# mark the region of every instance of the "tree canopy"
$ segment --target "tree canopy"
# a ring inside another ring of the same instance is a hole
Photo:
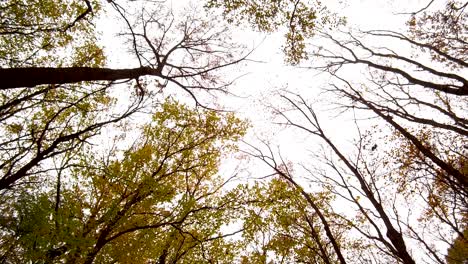
[[[468,259],[468,156],[467,3],[455,0],[425,2],[413,10],[399,10],[395,17],[404,27],[364,29],[351,26],[333,2],[298,0],[208,0],[181,6],[162,1],[41,0],[8,0],[0,3],[0,263],[322,263],[326,264],[343,263],[465,263]],[[283,36],[282,57],[288,69],[313,80],[314,84],[302,82],[298,89],[253,83],[246,88],[269,93],[260,100],[265,112],[228,110],[223,99],[247,102],[250,96],[236,96],[236,79],[246,65],[264,66],[237,36],[241,30]],[[114,67],[111,60],[114,55],[100,40],[99,23],[110,20],[119,32],[112,40],[125,46],[124,67]],[[271,129],[266,133],[256,133],[257,125],[245,116],[246,111],[255,116],[270,116]],[[292,152],[284,151],[293,144],[279,137],[302,141]]]

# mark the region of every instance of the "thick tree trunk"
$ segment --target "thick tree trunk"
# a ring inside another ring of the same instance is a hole
[[[28,68],[0,68],[0,89],[6,89],[24,87],[32,87],[45,84],[55,84],[74,83],[86,81],[112,81],[126,79],[132,79],[147,75],[161,76],[160,70],[147,67],[124,69],[95,68],[87,67],[72,67],[62,68],[40,67],[30,67]]]

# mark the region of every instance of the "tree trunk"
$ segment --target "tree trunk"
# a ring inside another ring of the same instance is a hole
[[[28,87],[32,87],[45,84],[55,84],[74,83],[86,81],[112,81],[126,79],[132,79],[147,75],[161,76],[161,71],[158,69],[154,69],[149,67],[145,67],[125,69],[94,68],[88,67],[71,67],[63,68],[41,67],[30,67],[28,68],[0,68],[0,88],[1,90],[13,88]]]

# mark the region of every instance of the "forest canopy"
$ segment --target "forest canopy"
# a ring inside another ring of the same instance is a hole
[[[350,1],[266,0],[214,0],[177,2],[145,0],[8,0],[0,1],[0,263],[341,263],[435,263],[462,264],[468,262],[468,84],[467,75],[468,3],[456,0],[419,1],[413,10],[398,8],[393,14],[398,27],[356,26],[341,7],[358,5]],[[249,67],[271,69],[279,61],[286,69],[279,78],[300,87],[276,85],[266,77],[251,72],[251,83],[242,82]],[[113,25],[112,39],[102,39],[102,22]],[[265,39],[251,47],[245,44],[250,33]],[[281,60],[262,61],[255,58],[260,51]],[[116,53],[105,42],[122,46],[125,53]],[[114,64],[117,56],[124,66]],[[310,81],[291,80],[299,76]],[[252,92],[244,97],[239,90]]]

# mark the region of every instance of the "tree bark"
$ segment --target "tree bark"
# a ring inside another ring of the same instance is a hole
[[[86,81],[112,81],[126,79],[132,79],[147,75],[161,76],[161,70],[148,67],[144,67],[124,69],[97,68],[85,67],[69,67],[63,68],[41,67],[29,67],[27,68],[4,68],[0,69],[0,90],[24,87],[33,87],[38,85],[51,84],[57,84],[74,83]]]

